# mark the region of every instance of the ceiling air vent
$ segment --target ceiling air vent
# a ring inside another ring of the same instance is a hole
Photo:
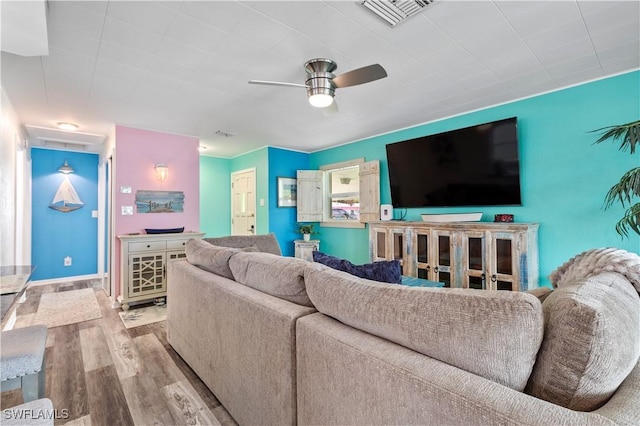
[[[410,17],[418,13],[424,8],[432,3],[435,0],[390,0],[386,1],[382,0],[366,0],[361,4],[383,19],[393,27]]]

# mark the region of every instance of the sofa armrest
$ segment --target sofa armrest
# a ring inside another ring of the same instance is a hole
[[[294,424],[296,419],[295,366],[295,332],[296,322],[299,317],[315,312],[314,308],[302,306],[283,300],[198,268],[184,260],[176,260],[168,263],[167,332],[168,341],[211,390],[239,424]]]

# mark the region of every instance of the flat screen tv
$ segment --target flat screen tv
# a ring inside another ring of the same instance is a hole
[[[521,201],[517,121],[515,117],[386,145],[392,204],[397,208],[520,205]]]

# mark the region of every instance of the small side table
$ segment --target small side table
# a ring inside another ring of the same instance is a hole
[[[301,240],[294,240],[295,250],[295,257],[303,259],[309,261],[313,261],[312,254],[313,251],[320,251],[320,240],[307,240],[309,241]]]

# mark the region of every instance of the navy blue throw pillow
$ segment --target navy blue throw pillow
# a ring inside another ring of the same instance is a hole
[[[355,265],[348,260],[342,259],[317,251],[313,251],[312,255],[314,261],[325,265],[337,270],[343,271],[358,277],[375,281],[400,284],[402,280],[400,263],[398,260],[386,261],[381,261],[360,265]]]

